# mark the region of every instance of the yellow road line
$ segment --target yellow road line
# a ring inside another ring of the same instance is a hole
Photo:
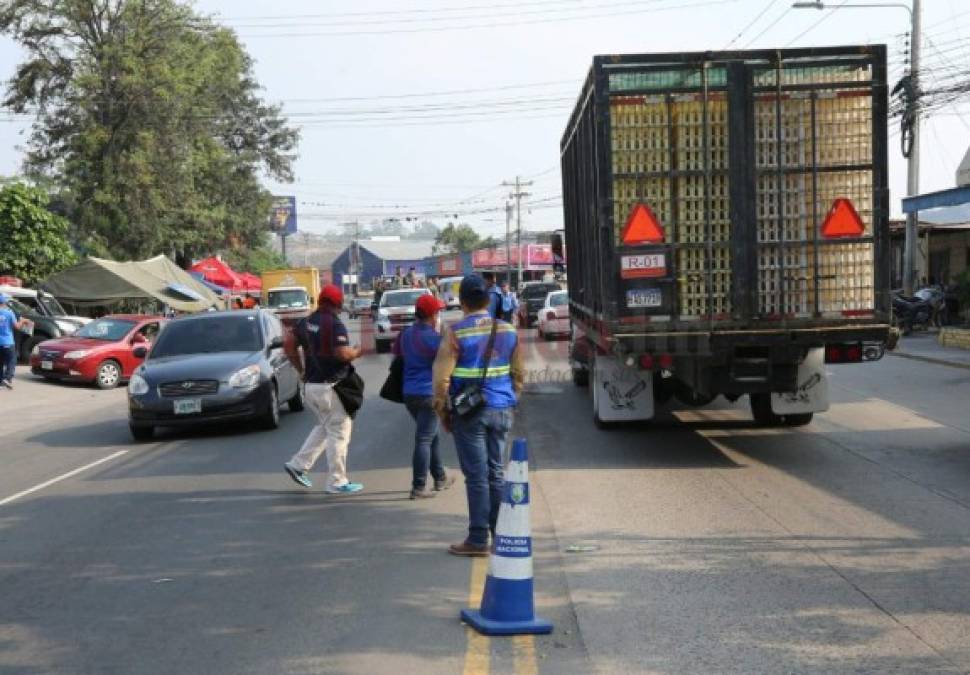
[[[467,645],[463,675],[487,675],[490,670],[490,641],[488,637],[480,634],[471,627],[466,627],[467,637]],[[488,565],[488,558],[472,558],[471,576],[469,589],[468,606],[475,608],[480,606]]]
[[[513,637],[513,644],[515,667],[515,671],[516,675],[538,675],[538,669],[535,645],[535,637],[532,635],[521,635]]]

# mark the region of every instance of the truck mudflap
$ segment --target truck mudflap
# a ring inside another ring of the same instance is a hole
[[[792,392],[771,393],[771,409],[773,413],[780,416],[824,412],[829,409],[829,390],[827,373],[825,363],[825,350],[820,348],[808,350],[806,357],[798,367],[797,374],[798,388]]]
[[[626,366],[623,361],[615,356],[596,354],[592,360],[590,383],[592,390],[594,421],[599,424],[649,420],[654,417],[655,408],[652,372]]]

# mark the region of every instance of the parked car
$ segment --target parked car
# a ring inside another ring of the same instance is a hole
[[[558,337],[570,337],[570,325],[568,291],[558,290],[547,294],[544,304],[538,313],[538,337],[548,340]]]
[[[371,307],[373,302],[372,298],[362,297],[354,297],[347,302],[347,307],[348,317],[351,319],[359,318],[365,316],[370,315],[372,311]]]
[[[561,290],[559,284],[546,282],[526,282],[521,288],[519,295],[520,304],[518,312],[519,325],[526,328],[530,328],[536,324],[539,311],[544,305],[546,296],[550,293]]]
[[[112,389],[128,379],[143,359],[133,354],[139,346],[149,347],[163,324],[163,317],[138,315],[110,315],[87,324],[71,336],[44,341],[36,345],[31,352],[29,361],[32,373],[48,378],[93,383],[100,389]]]
[[[446,309],[458,309],[460,306],[459,294],[460,284],[464,277],[460,276],[453,276],[439,279],[437,283],[441,300],[446,303]]]
[[[15,286],[0,286],[0,291],[12,298],[10,306],[19,317],[28,319],[34,323],[32,335],[19,331],[15,333],[16,344],[20,361],[27,362],[34,347],[41,342],[54,338],[71,335],[92,319],[69,315],[54,297],[46,292]]]
[[[431,294],[430,289],[416,289],[389,290],[384,292],[378,305],[376,315],[376,349],[378,353],[386,353],[402,329],[414,322],[415,314],[415,306],[417,299],[423,295]]]
[[[168,323],[150,350],[144,347],[136,348],[135,355],[148,356],[130,379],[128,389],[130,431],[136,440],[146,440],[152,437],[156,427],[176,427],[257,419],[263,428],[273,429],[279,426],[281,402],[286,402],[291,412],[301,411],[304,406],[298,373],[285,354],[283,348],[283,329],[280,320],[269,310],[241,310],[243,311],[202,313],[179,318]]]

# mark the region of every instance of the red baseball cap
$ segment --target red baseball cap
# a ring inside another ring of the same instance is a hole
[[[426,294],[419,297],[415,305],[417,313],[424,317],[430,317],[446,307],[445,303],[431,294]]]
[[[344,298],[342,290],[337,286],[333,284],[327,284],[321,291],[318,298],[318,304],[322,305],[326,303],[338,308],[343,306]]]

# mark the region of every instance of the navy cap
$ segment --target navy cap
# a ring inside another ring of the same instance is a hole
[[[476,274],[464,276],[461,282],[459,290],[459,297],[460,301],[465,302],[476,303],[487,297],[488,291],[487,286],[483,278]]]

